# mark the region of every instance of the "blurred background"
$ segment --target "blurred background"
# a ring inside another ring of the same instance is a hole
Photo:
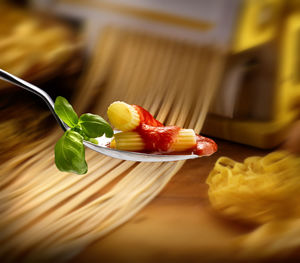
[[[299,123],[300,103],[300,0],[106,0],[0,0],[0,68],[5,70],[42,88],[54,99],[59,95],[70,100],[78,114],[85,112],[97,113],[106,118],[106,107],[114,100],[122,100],[145,107],[160,120],[167,124],[181,123],[186,128],[201,129],[195,124],[207,114],[200,109],[210,108],[201,133],[218,140],[221,155],[236,152],[231,157],[242,158],[259,153],[264,154],[270,150],[285,145],[294,151],[300,151],[300,127]],[[30,151],[37,140],[45,140],[53,131],[59,128],[46,106],[38,97],[0,80],[0,164],[4,164],[14,157]],[[188,170],[198,178],[199,166],[204,172],[200,184],[205,191],[204,179],[216,160],[213,156],[209,161],[189,162]],[[189,197],[194,181],[186,188],[182,187],[188,178],[170,187]],[[199,196],[202,201],[207,197],[204,190]],[[193,216],[195,206],[185,214]],[[177,211],[169,217],[170,221],[178,215]],[[198,194],[199,190],[194,185],[194,192]],[[191,223],[190,234],[195,232]],[[163,212],[170,207],[164,205]],[[49,158],[51,165],[54,159]],[[166,237],[166,243],[171,241]]]
[[[141,77],[137,80],[133,77],[148,72],[157,78],[157,85],[169,85],[169,79],[174,78],[177,73],[168,71],[167,55],[161,55],[173,48],[172,58],[178,65],[178,70],[184,75],[184,71],[198,70],[199,74],[195,84],[188,80],[183,83],[183,90],[193,84],[200,88],[204,77],[201,70],[211,59],[199,51],[204,46],[225,54],[224,59],[225,67],[207,119],[203,131],[207,135],[266,149],[274,148],[283,142],[292,123],[299,117],[300,89],[299,60],[300,0],[231,0],[197,1],[115,0],[111,1],[91,0],[71,0],[5,1],[1,0],[0,9],[2,22],[0,28],[0,68],[37,85],[45,90],[54,98],[58,95],[65,96],[73,102],[79,112],[92,107],[94,96],[102,96],[111,85],[119,85],[121,94],[117,99],[123,95],[134,91],[134,87],[150,88],[155,84],[153,79]],[[0,156],[1,161],[7,160],[26,145],[49,130],[49,124],[55,125],[43,103],[30,94],[1,81],[0,86],[0,139],[1,143]],[[103,98],[101,109],[110,103]],[[158,60],[148,59],[150,55]],[[187,58],[187,55],[197,61]]]

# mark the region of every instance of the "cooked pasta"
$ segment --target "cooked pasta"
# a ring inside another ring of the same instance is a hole
[[[146,150],[144,141],[140,134],[137,132],[122,132],[115,134],[114,138],[110,146],[113,148],[121,150],[130,151],[144,151]],[[176,137],[175,141],[170,145],[170,151],[184,151],[192,149],[196,144],[196,137],[195,132],[191,129],[180,129],[177,136]]]
[[[119,149],[117,150],[134,151],[143,151],[145,148],[145,144],[143,140],[140,135],[136,132],[122,132],[114,135],[114,138],[110,146],[112,148]]]
[[[192,148],[196,145],[196,137],[195,133],[193,129],[180,129],[175,141],[171,146],[170,149],[172,151],[184,151],[188,150]]]
[[[117,129],[121,131],[131,131],[138,127],[140,123],[140,118],[138,113],[134,107],[124,102],[123,102],[118,101],[113,103],[109,106],[107,111],[107,115],[111,124]]]
[[[209,156],[217,151],[217,146],[215,142],[210,139],[197,134],[191,129],[182,129],[178,126],[173,125],[169,126],[165,126],[160,122],[154,118],[152,114],[142,107],[137,105],[131,105],[118,101],[111,104],[108,109],[108,115],[110,120],[115,126],[122,130],[127,130],[127,132],[119,133],[115,137],[110,144],[110,147],[120,150],[131,151],[137,151],[161,153],[179,152],[186,151],[195,154]]]
[[[155,127],[161,127],[164,125],[157,120],[146,110],[140,106],[136,105],[130,105],[124,102],[117,101],[111,104],[108,108],[107,114],[110,121],[115,127],[117,129],[123,131],[133,131],[141,127],[142,123],[148,125]]]

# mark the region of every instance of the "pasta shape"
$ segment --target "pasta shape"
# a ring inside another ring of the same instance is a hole
[[[220,158],[216,163],[207,180],[209,187],[209,196],[212,206],[220,213],[225,216],[251,223],[260,225],[257,229],[245,235],[238,237],[235,243],[240,258],[256,262],[259,259],[273,258],[282,259],[289,253],[299,250],[300,243],[299,239],[300,227],[300,198],[299,194],[300,188],[300,157],[284,152],[277,151],[270,154],[264,157],[252,157],[248,158],[242,163],[237,162],[225,157]]]
[[[177,126],[165,126],[153,117],[148,111],[141,107],[136,105],[131,105],[118,101],[110,105],[107,112],[110,122],[119,130],[123,131],[123,133],[118,133],[109,146],[120,150],[133,151],[156,152],[180,152],[188,150],[198,155],[211,155],[217,150],[217,146],[214,141],[199,135],[195,134],[194,130],[190,129],[182,129]]]
[[[112,148],[119,149],[117,150],[134,151],[143,151],[145,148],[145,144],[143,140],[140,135],[136,132],[123,132],[115,134],[114,138],[111,143],[110,146]]]
[[[117,101],[113,103],[108,107],[107,113],[110,123],[117,129],[124,132],[129,131],[131,131],[138,127],[140,123],[140,117],[137,111],[133,106],[128,104],[124,102]]]
[[[300,198],[299,194],[300,188],[300,158],[285,152],[274,152],[264,157],[252,157],[248,158],[242,163],[236,162],[228,158],[223,157],[218,160],[206,181],[209,186],[209,198],[213,207],[223,215],[249,222],[259,224],[284,218],[300,217]]]
[[[137,132],[121,132],[116,134],[115,133],[115,137],[111,143],[110,147],[120,150],[131,151],[147,151],[146,146],[141,135]],[[172,151],[184,151],[188,150],[192,148],[196,145],[196,137],[195,132],[191,129],[180,129],[180,130],[175,140],[170,147],[171,152]]]
[[[172,144],[170,149],[173,151],[184,151],[188,150],[192,148],[196,145],[196,137],[195,133],[193,129],[180,129],[180,130],[174,143]]]
[[[117,129],[123,131],[133,131],[139,128],[143,124],[149,125],[155,127],[163,127],[164,125],[157,120],[147,111],[143,108],[137,105],[130,105],[124,102],[116,101],[109,106],[107,112],[108,117],[112,125]]]

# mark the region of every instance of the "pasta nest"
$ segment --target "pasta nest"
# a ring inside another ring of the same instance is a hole
[[[294,217],[300,217],[300,158],[284,152],[274,152],[264,157],[252,157],[248,158],[242,163],[240,163],[225,157],[221,157],[216,163],[206,181],[209,186],[209,198],[213,207],[223,215],[236,219],[248,222],[262,224],[277,219],[282,219]]]

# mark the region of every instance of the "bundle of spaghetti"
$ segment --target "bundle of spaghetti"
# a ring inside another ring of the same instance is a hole
[[[263,157],[252,157],[248,158],[242,163],[237,162],[225,157],[220,158],[216,163],[214,168],[207,179],[209,187],[209,196],[212,206],[220,213],[225,216],[250,223],[254,223],[260,225],[256,230],[238,239],[238,245],[241,254],[249,259],[249,257],[259,257],[279,255],[283,256],[285,252],[289,252],[293,249],[300,247],[300,242],[298,236],[300,229],[300,199],[299,195],[300,187],[300,180],[299,176],[300,168],[300,157],[286,152],[279,152],[273,152]]]
[[[61,132],[55,131],[49,140],[37,149],[32,148],[32,153],[10,160],[5,167],[0,179],[5,179],[6,175],[12,172],[1,190],[1,204],[4,208],[0,222],[0,256],[7,261],[34,261],[57,258],[66,260],[78,253],[91,243],[128,220],[152,200],[171,179],[185,162],[148,164],[117,160],[102,156],[87,149],[86,154],[89,170],[87,175],[77,175],[58,172],[54,164],[53,155],[54,142],[51,140],[58,137]],[[99,53],[95,54],[91,65],[81,83],[82,89],[78,94],[79,99],[84,97],[84,106],[95,105],[93,112],[104,115],[108,105],[114,100],[123,100],[149,108],[151,113],[164,123],[193,128],[199,133],[209,106],[201,94],[213,92],[217,86],[218,78],[222,73],[224,58],[211,48],[194,46],[134,32],[126,32],[110,27],[102,35],[100,43],[97,47]],[[78,108],[85,109],[78,98]],[[101,92],[96,88],[103,86]]]

